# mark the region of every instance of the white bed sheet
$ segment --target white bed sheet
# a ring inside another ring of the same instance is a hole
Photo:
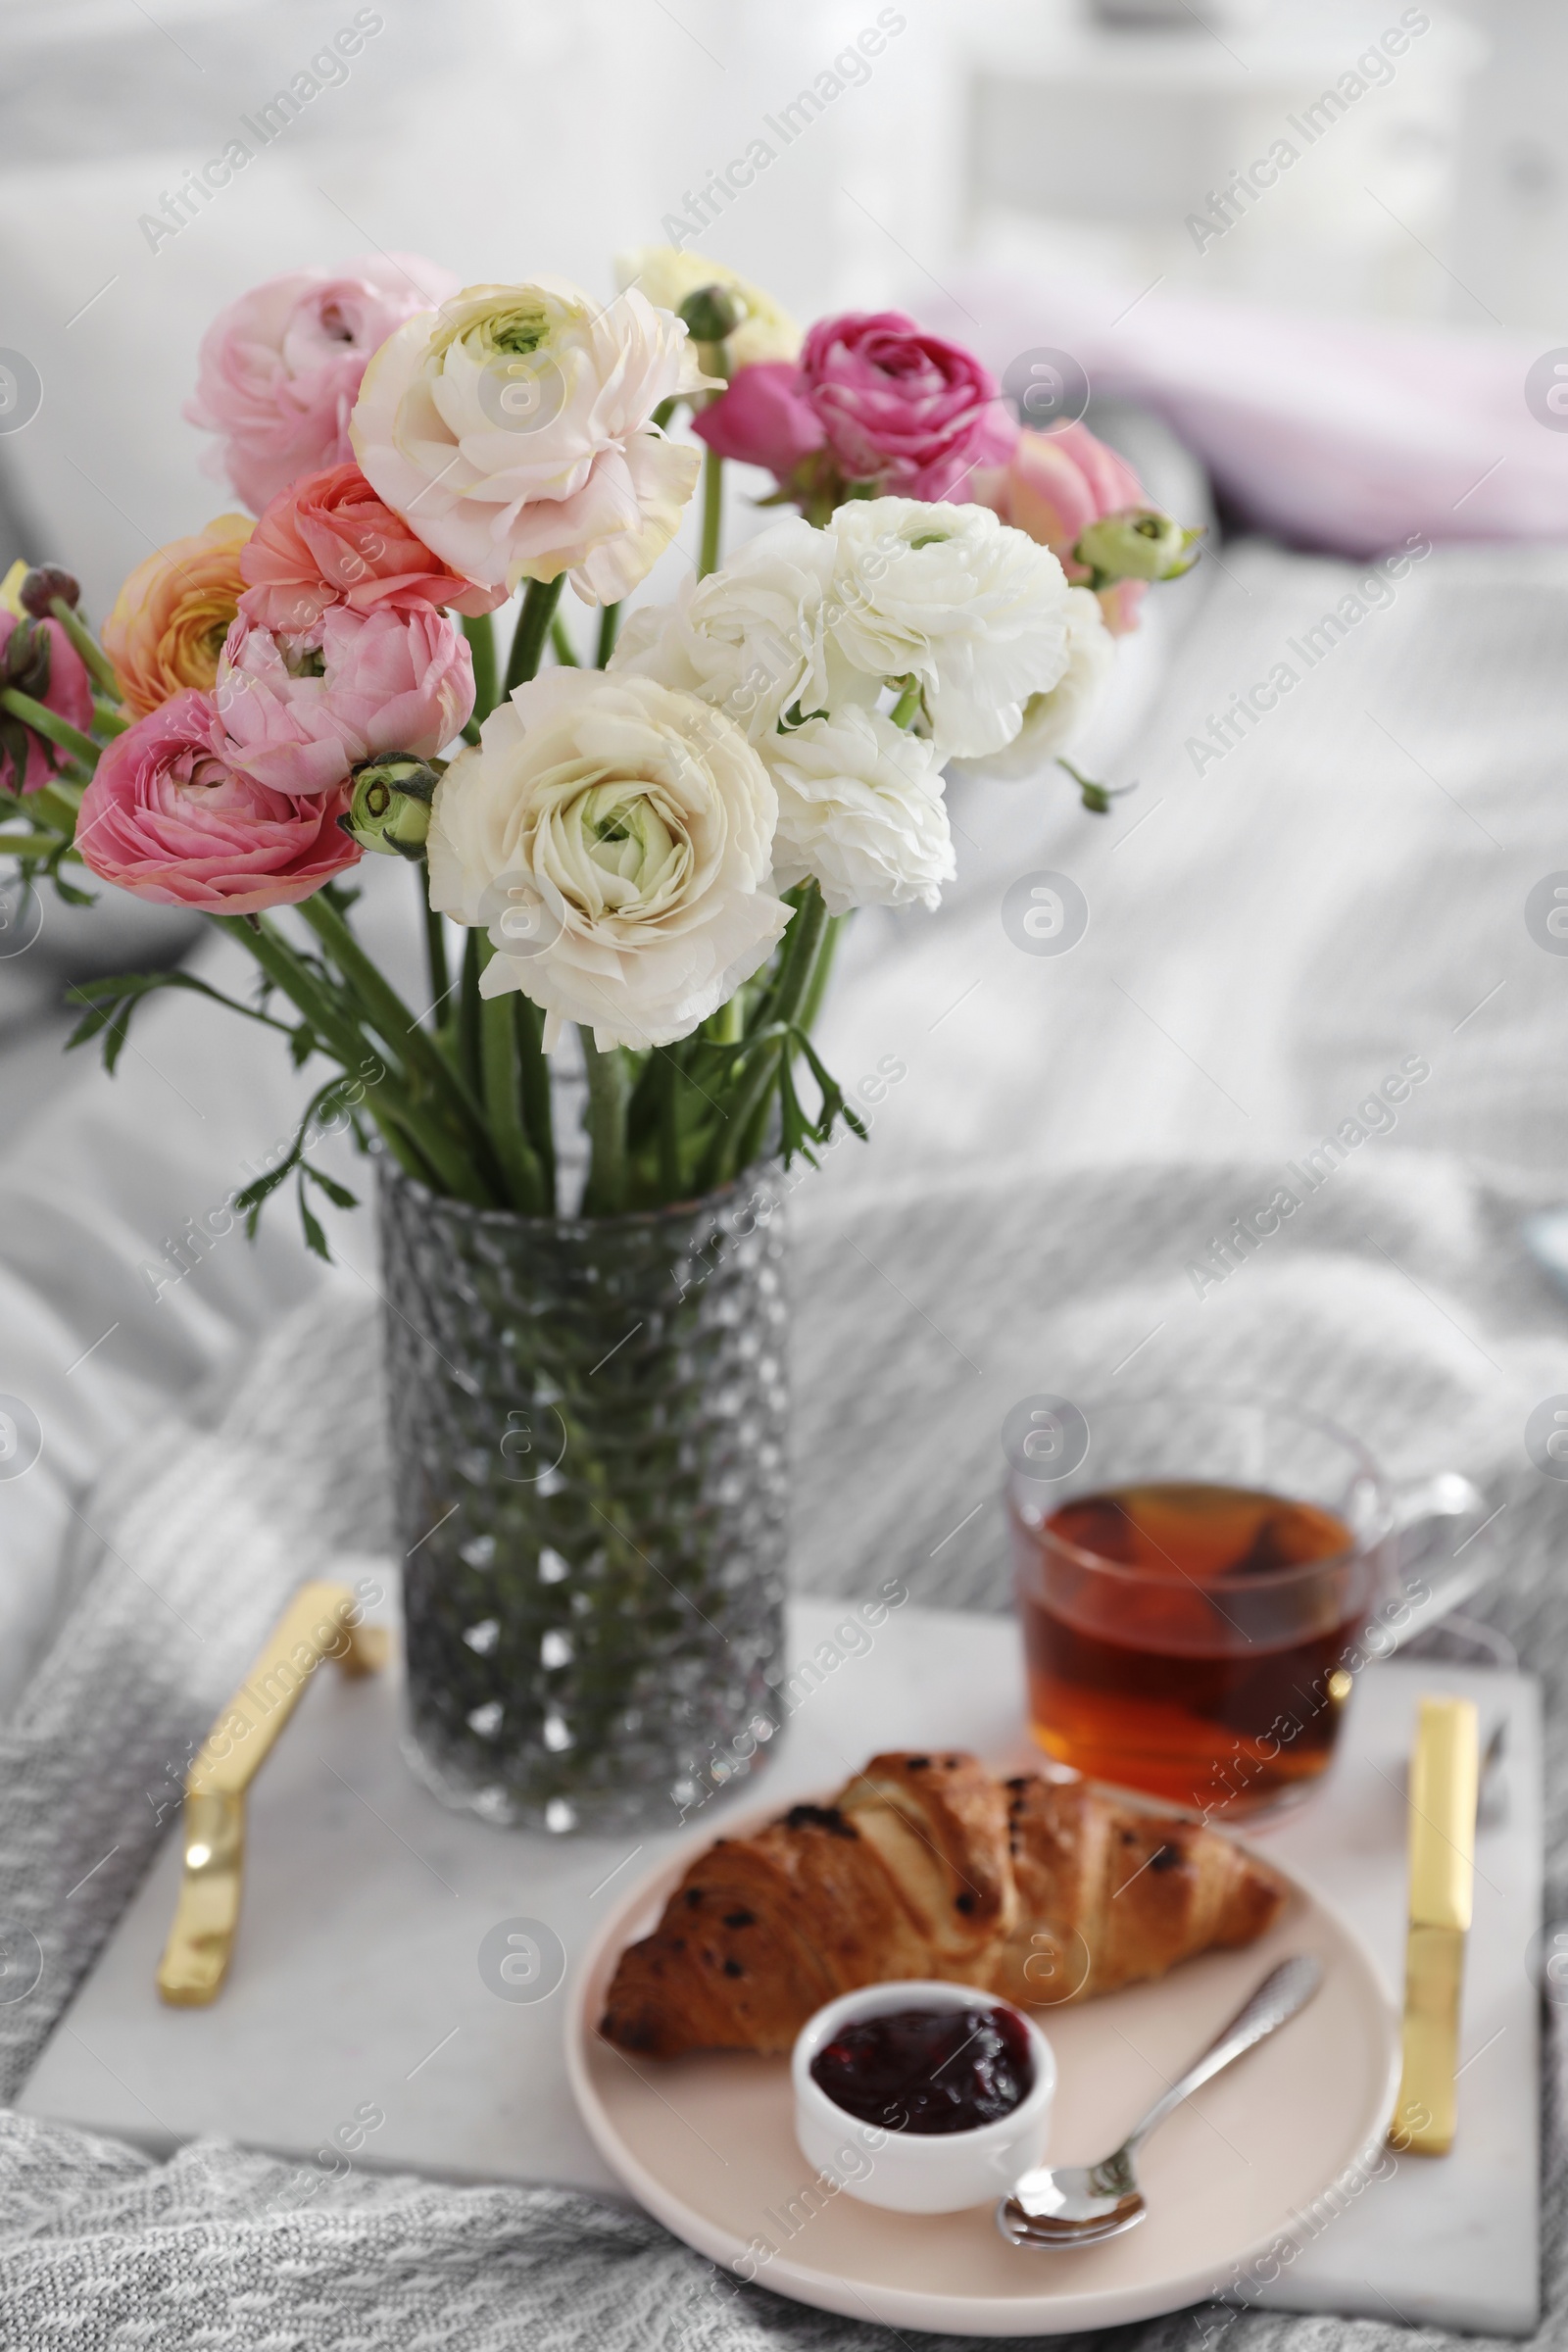
[[[938,915],[861,916],[850,937],[823,1029],[828,1061],[852,1085],[888,1067],[869,1150],[846,1141],[807,1187],[879,1187],[925,1172],[1160,1160],[1213,1166],[1212,1231],[1254,1202],[1257,1164],[1285,1169],[1412,1055],[1431,1065],[1397,1112],[1398,1149],[1456,1152],[1540,1177],[1562,1168],[1568,1132],[1561,1068],[1568,958],[1542,952],[1524,926],[1526,893],[1560,860],[1568,703],[1568,549],[1439,551],[1411,570],[1389,608],[1368,613],[1237,751],[1196,772],[1186,742],[1348,589],[1355,570],[1253,545],[1231,549],[1171,601],[1161,633],[1128,652],[1149,700],[1131,744],[1117,747],[1137,701],[1137,675],[1092,760],[1111,781],[1139,781],[1107,820],[1081,813],[1064,779],[954,791],[960,878]],[[74,1514],[96,1469],[171,1396],[217,1383],[270,1320],[322,1281],[374,1286],[369,1219],[330,1219],[345,1264],[331,1274],[304,1253],[291,1201],[276,1201],[254,1248],[234,1233],[157,1298],[147,1272],[186,1217],[222,1201],[292,1124],[306,1088],[268,1034],[175,996],[148,1007],[116,1082],[89,1066],[0,1155],[0,1391],[29,1401],[45,1428],[44,1457],[26,1477],[0,1481],[0,1709],[11,1703],[70,1579]],[[1046,867],[1071,873],[1092,906],[1087,937],[1061,957],[1024,956],[1003,931],[999,902],[1011,880]],[[404,871],[368,860],[368,920],[416,987],[411,881]],[[205,968],[239,976],[237,952],[220,944]],[[1355,1147],[1359,1165],[1388,1149],[1387,1133]]]

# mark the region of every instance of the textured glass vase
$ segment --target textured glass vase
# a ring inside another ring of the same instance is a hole
[[[391,1447],[405,1592],[410,1762],[441,1798],[502,1824],[588,1834],[673,1826],[708,1794],[751,1771],[778,1725],[787,1508],[787,1388],[783,1198],[776,1169],[762,1168],[699,1202],[609,1219],[524,1218],[437,1197],[382,1159],[379,1198]]]

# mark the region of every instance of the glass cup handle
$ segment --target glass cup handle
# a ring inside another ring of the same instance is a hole
[[[1496,1514],[1480,1489],[1460,1474],[1450,1472],[1413,1481],[1396,1490],[1386,1535],[1400,1545],[1399,1589],[1393,1601],[1382,1606],[1373,1622],[1378,1636],[1373,1655],[1385,1658],[1452,1612],[1494,1577],[1496,1563],[1490,1548],[1477,1541]]]

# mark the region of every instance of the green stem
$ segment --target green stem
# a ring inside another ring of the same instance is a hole
[[[919,711],[921,706],[922,692],[920,681],[912,675],[906,680],[904,691],[889,715],[893,724],[902,729],[908,728]]]
[[[415,866],[414,871],[424,919],[428,980],[431,1002],[431,1013],[439,1027],[447,1021],[448,1014],[445,1008],[451,993],[451,984],[444,920],[428,902],[428,870],[421,864]]]
[[[118,702],[122,694],[120,681],[107,656],[74,610],[58,597],[51,601],[51,612],[60,623],[97,683]]]
[[[443,1190],[439,1175],[420,1150],[414,1136],[403,1128],[394,1115],[377,1109],[373,1104],[370,1109],[379,1134],[401,1168],[431,1191],[439,1193]]]
[[[49,785],[26,794],[27,813],[48,821],[65,840],[74,842],[78,812],[77,806],[56,785]]]
[[[580,667],[577,655],[567,632],[564,618],[559,611],[552,617],[550,628],[550,639],[559,662],[564,666]]]
[[[705,451],[703,469],[703,511],[699,577],[704,579],[717,569],[719,564],[722,518],[723,459],[716,450],[710,448]]]
[[[466,934],[463,965],[460,984],[457,1024],[458,1065],[470,1089],[476,1093],[482,1083],[480,1051],[479,934],[470,927]]]
[[[80,760],[89,772],[94,769],[102,747],[48,708],[16,688],[2,688],[0,692],[0,707],[22,720],[35,732]]]
[[[514,635],[506,675],[504,692],[508,695],[519,684],[530,681],[537,673],[545,643],[564,585],[564,573],[550,582],[529,581]]]
[[[472,716],[481,723],[495,706],[497,699],[498,669],[493,615],[487,613],[463,616],[461,625],[468,644],[473,672],[475,695]]]
[[[412,1077],[416,1075],[436,1102],[444,1106],[476,1154],[487,1181],[495,1171],[484,1166],[489,1141],[478,1102],[355,937],[343,917],[321,892],[299,904],[299,914],[317,934],[346,983],[365,1005],[369,1020],[404,1062]]]
[[[377,1079],[366,1075],[372,1066],[387,1067],[354,1019],[339,1008],[307,966],[266,918],[214,917],[217,926],[244,946],[278,989],[296,1005],[324,1049],[365,1087],[366,1104],[401,1164],[458,1198],[482,1205],[493,1205],[493,1197],[479,1187],[463,1151],[402,1097],[387,1075]],[[399,1149],[398,1136],[411,1140],[421,1164],[413,1165],[407,1149]]]
[[[512,999],[516,1027],[524,1124],[541,1168],[546,1213],[556,1212],[556,1168],[550,1065],[543,1049],[544,1011],[520,992]]]
[[[36,833],[24,836],[13,836],[0,831],[0,853],[6,856],[46,858],[57,852],[60,846],[59,837],[53,834]]]
[[[117,706],[113,706],[101,698],[95,696],[93,704],[94,724],[100,731],[112,737],[127,731],[130,722]]]
[[[511,1206],[521,1214],[541,1214],[544,1203],[540,1166],[525,1132],[520,1107],[515,1027],[510,995],[481,997],[479,1014],[483,1095],[491,1132],[507,1180]],[[476,931],[480,968],[488,962],[493,952],[485,935]]]
[[[846,916],[830,916],[824,928],[802,1006],[799,1026],[808,1033],[813,1029],[819,1013],[831,972],[837,945]]]
[[[720,1144],[728,1140],[730,1149],[720,1153],[724,1173],[732,1177],[751,1164],[764,1145],[769,1104],[779,1072],[791,1049],[788,1039],[780,1039],[769,1053],[761,1054],[752,1074],[742,1085],[725,1129],[720,1131]],[[769,1022],[795,1023],[808,990],[816,954],[827,920],[825,906],[815,882],[806,885],[796,915],[789,928],[787,953],[775,995],[765,1016]]]
[[[596,652],[596,666],[603,670],[608,667],[617,639],[622,611],[621,605],[617,603],[602,607]]]
[[[624,1209],[626,1186],[626,1090],[624,1070],[618,1048],[601,1054],[589,1026],[579,1024],[587,1080],[588,1096],[585,1120],[591,1148],[590,1173],[582,1204],[587,1215],[613,1215]]]
[[[661,1196],[665,1204],[679,1199],[682,1191],[679,1144],[678,1101],[679,1069],[670,1049],[656,1049],[656,1059],[658,1063],[658,1144]]]

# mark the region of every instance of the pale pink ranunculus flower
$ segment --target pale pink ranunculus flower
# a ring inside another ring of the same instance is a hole
[[[247,617],[268,628],[295,634],[313,632],[328,606],[339,602],[364,612],[381,606],[446,608],[472,616],[493,611],[507,596],[505,587],[482,587],[453,572],[402,517],[378,499],[357,465],[351,462],[301,478],[271,502],[256,526],[238,562],[245,587],[238,608]]]
[[[435,317],[411,319],[389,338],[367,370],[350,428],[355,456],[371,485],[450,565],[474,581],[513,588],[525,580],[552,581],[565,571],[579,597],[589,604],[615,603],[643,579],[677,529],[701,468],[697,450],[667,437],[651,419],[661,402],[709,386],[681,321],[630,289],[605,305],[559,277],[542,277],[517,285],[473,285],[445,303]]]
[[[304,796],[336,790],[359,760],[396,751],[428,760],[459,734],[471,714],[474,695],[471,659],[466,639],[451,618],[428,608],[383,608],[365,613],[334,605],[320,618],[318,644],[304,653],[286,652],[276,635],[240,616],[229,631],[214,691],[231,763],[276,792]]]
[[[969,495],[1056,555],[1070,582],[1085,583],[1091,576],[1090,567],[1075,561],[1072,552],[1082,532],[1094,521],[1147,504],[1145,491],[1132,466],[1080,422],[1070,422],[1047,432],[1024,428],[1005,466],[977,472]],[[1113,636],[1135,629],[1148,582],[1121,579],[1100,593],[1102,615]]]
[[[90,675],[62,624],[54,617],[18,619],[15,613],[0,610],[0,684],[14,687],[85,733],[93,722],[93,696]],[[35,791],[47,785],[65,764],[66,753],[22,721],[0,713],[0,789],[14,794]]]
[[[319,267],[279,275],[248,291],[219,314],[202,340],[196,392],[182,412],[188,421],[221,436],[205,463],[257,514],[300,476],[350,460],[349,420],[367,365],[379,346],[413,315],[429,311],[457,289],[454,274],[416,255],[365,255],[338,271]]]
[[[107,747],[83,795],[75,836],[84,863],[100,878],[146,900],[227,915],[248,914],[305,899],[360,858],[362,850],[337,824],[351,798],[347,787],[302,799],[273,792],[233,766],[215,701],[206,694],[186,690],[138,720]]]

